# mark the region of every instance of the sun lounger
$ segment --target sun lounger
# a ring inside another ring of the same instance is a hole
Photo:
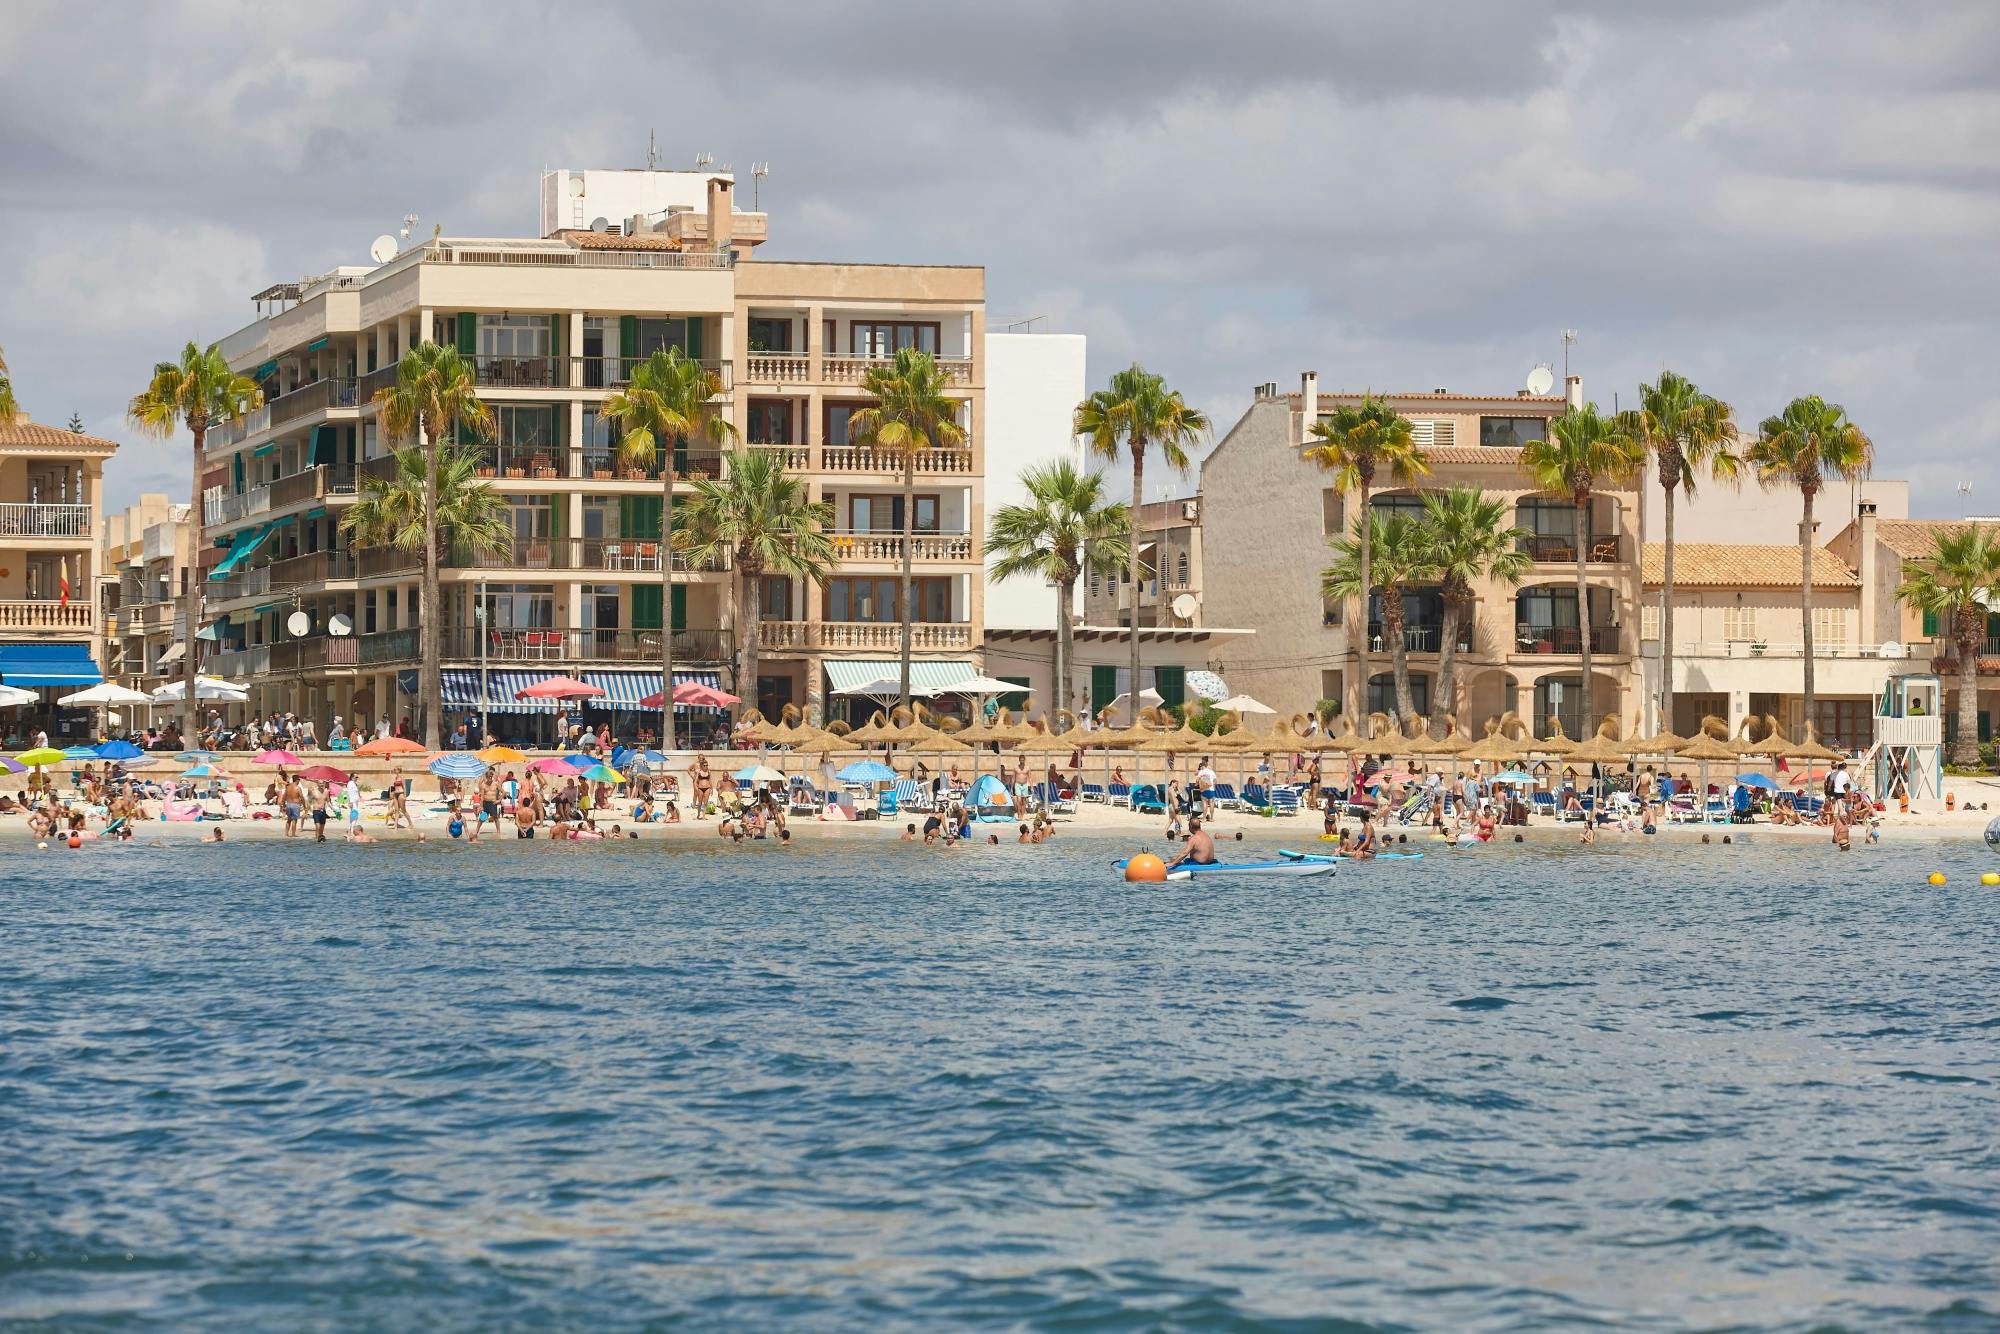
[[[1224,783],[1218,783],[1210,791],[1210,795],[1219,809],[1235,809],[1239,804],[1239,799],[1233,785]]]
[[[1136,813],[1147,814],[1166,814],[1166,805],[1162,792],[1156,785],[1142,784],[1131,789],[1130,800],[1131,809]]]
[[[1107,789],[1108,797],[1111,805],[1119,807],[1130,807],[1132,790],[1131,785],[1120,783],[1110,783]]]
[[[1271,793],[1271,809],[1274,816],[1298,816],[1301,806],[1300,793],[1295,788],[1282,787],[1273,789]]]
[[[1098,784],[1084,783],[1081,787],[1080,796],[1082,801],[1101,803],[1107,801],[1107,795],[1103,786]]]

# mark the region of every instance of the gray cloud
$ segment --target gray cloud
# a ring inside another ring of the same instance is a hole
[[[529,4],[267,7],[240,0],[173,5],[15,5],[0,40],[1,173],[0,334],[30,412],[126,439],[111,498],[182,483],[186,442],[138,442],[122,426],[122,405],[157,357],[240,326],[264,284],[354,261],[407,211],[461,233],[527,232],[543,165],[635,165],[655,128],[670,166],[706,150],[739,168],[769,158],[775,256],[985,263],[995,318],[1041,314],[1092,337],[1092,378],[1136,357],[1163,371],[1226,426],[1258,382],[1316,368],[1328,385],[1507,390],[1538,359],[1559,359],[1561,327],[1583,330],[1572,359],[1605,403],[1671,363],[1758,418],[1807,390],[1840,399],[1878,439],[1884,474],[1911,476],[1922,508],[1946,513],[1967,458],[1993,449],[2000,408],[1989,370],[1999,304],[2000,11],[1985,3],[1422,4],[852,4],[742,11],[723,22],[653,6],[561,11]]]

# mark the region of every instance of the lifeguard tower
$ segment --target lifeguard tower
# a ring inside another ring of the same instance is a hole
[[[1892,801],[1907,795],[1911,809],[1941,809],[1943,798],[1942,683],[1937,676],[1928,674],[1893,675],[1885,682],[1874,717],[1875,739],[1873,774],[1874,795],[1881,801]]]

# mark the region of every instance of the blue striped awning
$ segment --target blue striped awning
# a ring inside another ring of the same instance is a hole
[[[105,679],[91,655],[90,645],[74,643],[23,644],[0,644],[0,678],[5,684],[24,688],[55,687],[82,687],[101,683]]]
[[[514,699],[517,692],[562,671],[561,664],[551,663],[548,667],[526,670],[489,668],[486,672],[486,712],[556,713],[569,702]],[[612,669],[574,672],[581,679],[604,690],[606,695],[581,702],[591,709],[639,711],[641,699],[659,690],[661,677],[658,671]],[[445,708],[478,710],[480,706],[480,670],[448,667],[440,673]],[[677,683],[696,682],[720,689],[720,673],[712,670],[675,671]],[[681,706],[676,712],[715,712]]]

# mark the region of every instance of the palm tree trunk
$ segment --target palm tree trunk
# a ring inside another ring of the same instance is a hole
[[[1954,764],[1976,768],[1979,762],[1978,723],[1978,659],[1984,638],[1984,608],[1976,605],[1961,610],[1956,616],[1959,642],[1959,672],[1956,733],[1952,750]]]
[[[420,705],[425,747],[434,750],[440,747],[442,704],[441,686],[440,589],[437,509],[438,505],[438,424],[428,422],[424,431],[426,468],[423,574],[420,605],[420,654],[421,662]]]
[[[1443,598],[1443,613],[1439,651],[1438,696],[1432,702],[1431,714],[1434,720],[1448,721],[1454,716],[1457,662],[1457,639],[1463,611],[1457,597],[1448,595]],[[1441,728],[1436,735],[1445,735]]]
[[[191,519],[195,539],[190,553],[190,568],[186,571],[187,589],[183,599],[183,641],[182,676],[185,684],[181,712],[182,746],[187,749],[196,746],[199,733],[197,688],[198,676],[198,626],[202,596],[199,559],[203,546],[204,527],[203,500],[203,477],[205,470],[205,418],[189,421],[193,442],[193,464],[194,472]]]
[[[1403,726],[1414,711],[1410,685],[1405,634],[1406,619],[1401,587],[1385,587],[1382,593],[1384,630],[1391,654],[1398,725]]]
[[[738,660],[742,665],[743,676],[748,682],[747,689],[739,680],[738,693],[743,694],[751,707],[755,707],[758,660],[758,643],[761,612],[761,570],[745,568],[739,579],[738,646]],[[739,554],[739,565],[743,564]]]
[[[1663,525],[1664,557],[1660,623],[1660,656],[1661,684],[1659,693],[1661,717],[1656,731],[1673,731],[1673,589],[1675,542],[1675,498],[1673,489],[1667,488],[1664,493]]]
[[[1140,544],[1136,527],[1139,501],[1143,493],[1144,461],[1144,442],[1136,439],[1132,444],[1132,514],[1135,521],[1134,533],[1128,555],[1130,587],[1130,683],[1128,689],[1128,725],[1136,723],[1141,705],[1140,697],[1142,686],[1141,669],[1140,620],[1139,608],[1141,593],[1140,566]]]
[[[1814,489],[1802,488],[1802,523],[1800,535],[1802,574],[1801,594],[1803,663],[1803,721],[1806,726],[1814,726],[1815,651],[1812,618],[1813,597],[1812,570],[1812,546]]]
[[[1055,683],[1054,700],[1058,713],[1070,711],[1072,706],[1071,669],[1073,634],[1070,612],[1074,596],[1075,576],[1059,581],[1055,653]]]
[[[672,546],[675,474],[671,447],[666,454],[662,470],[663,494],[661,541],[661,576],[662,610],[661,645],[662,686],[661,749],[669,753],[675,749],[673,650],[672,579],[674,562]]]
[[[1577,519],[1576,579],[1580,636],[1581,677],[1579,738],[1593,735],[1596,728],[1593,685],[1593,628],[1586,576],[1587,570],[1585,559],[1589,537],[1589,497],[1585,495],[1576,501]]]
[[[911,698],[911,668],[913,631],[912,578],[915,447],[905,449],[901,535],[901,562],[899,602],[900,620],[900,707],[908,709]]]
[[[1350,623],[1349,637],[1356,645],[1358,679],[1355,716],[1365,718],[1370,711],[1370,649],[1368,619],[1369,603],[1373,593],[1371,561],[1372,553],[1369,479],[1364,476],[1359,485],[1359,543],[1360,613],[1357,621]],[[1387,610],[1385,598],[1385,622]]]

